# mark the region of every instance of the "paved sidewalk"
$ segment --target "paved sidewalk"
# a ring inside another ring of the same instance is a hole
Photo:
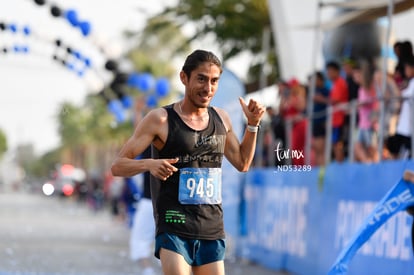
[[[0,193],[0,275],[84,275],[140,275],[139,266],[128,259],[128,245],[129,229],[122,222],[112,219],[107,209],[95,214],[84,205],[67,198],[47,197],[40,194],[10,193]],[[226,261],[226,275],[280,275],[285,274],[267,270],[258,266],[236,261],[231,263]],[[158,274],[162,274],[159,265],[154,258],[154,265]]]

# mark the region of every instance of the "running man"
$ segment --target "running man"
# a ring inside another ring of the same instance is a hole
[[[152,193],[155,211],[156,227],[155,254],[161,261],[163,273],[167,275],[187,275],[191,272],[195,275],[213,274],[218,275],[225,274],[224,267],[225,238],[221,200],[221,163],[224,155],[234,167],[243,172],[249,170],[254,154],[259,124],[265,112],[265,107],[251,99],[248,104],[240,97],[241,107],[247,119],[248,124],[241,144],[233,131],[229,115],[224,111],[215,107],[210,107],[210,103],[217,90],[222,68],[221,62],[213,53],[201,50],[197,50],[188,56],[180,74],[181,81],[185,87],[184,99],[168,106],[150,111],[137,126],[133,135],[124,145],[112,166],[112,173],[117,176],[127,177],[148,171],[161,182],[157,194]],[[151,144],[157,153],[157,158],[136,160],[135,157],[143,152]]]

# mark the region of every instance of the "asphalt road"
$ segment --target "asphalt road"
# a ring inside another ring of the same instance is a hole
[[[138,265],[130,260],[128,256],[128,244],[129,230],[125,223],[112,218],[108,210],[104,210],[96,213],[87,208],[84,203],[78,203],[74,200],[55,197],[49,197],[39,194],[30,194],[26,192],[7,193],[0,190],[0,275],[113,275],[140,275],[140,269]],[[226,275],[271,275],[280,275],[284,274],[264,269],[258,266],[239,261],[231,262],[226,260]],[[161,274],[159,265],[154,257],[154,266],[159,274]]]

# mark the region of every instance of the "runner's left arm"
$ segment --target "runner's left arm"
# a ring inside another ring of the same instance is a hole
[[[239,141],[231,126],[231,121],[227,113],[221,110],[222,118],[227,128],[228,133],[227,131],[225,150],[224,154],[231,164],[237,169],[242,172],[248,171],[253,159],[255,151],[257,136],[257,132],[251,132],[246,129],[244,136],[241,143]],[[248,125],[253,126],[258,126],[265,112],[265,108],[255,100],[250,100],[247,105],[244,100],[240,97],[240,103],[247,120]]]

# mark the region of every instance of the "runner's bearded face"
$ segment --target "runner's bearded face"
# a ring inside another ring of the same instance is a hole
[[[218,87],[218,83],[220,76],[221,72],[219,67],[215,64],[208,62],[203,63],[191,72],[190,79],[183,72],[181,76],[182,81],[186,88],[186,96],[193,105],[198,108],[204,108],[208,107]]]

